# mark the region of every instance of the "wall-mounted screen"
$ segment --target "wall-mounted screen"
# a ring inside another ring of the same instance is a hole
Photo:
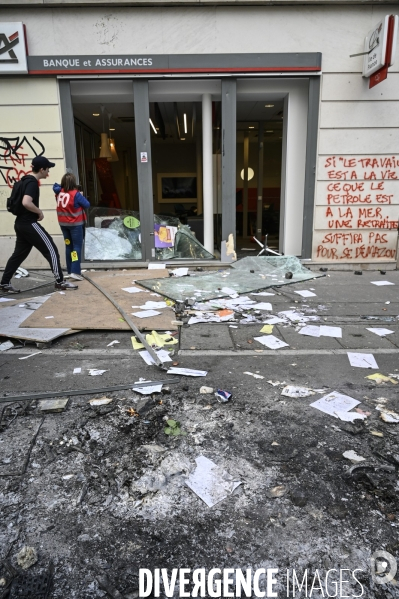
[[[158,173],[158,199],[159,203],[197,203],[197,178],[195,173]]]

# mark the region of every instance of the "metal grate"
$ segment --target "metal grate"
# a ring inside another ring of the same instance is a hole
[[[53,583],[54,567],[52,563],[48,570],[41,573],[35,574],[19,575],[12,583],[9,599],[50,599]]]

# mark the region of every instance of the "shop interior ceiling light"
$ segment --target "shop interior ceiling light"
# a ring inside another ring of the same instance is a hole
[[[252,168],[248,167],[248,181],[252,179],[254,176],[254,171]],[[242,180],[244,180],[245,174],[244,168],[243,170],[242,168],[240,175]]]
[[[108,113],[109,125],[109,147],[111,154],[111,158],[108,158],[108,162],[115,162],[119,161],[119,159],[116,151],[115,142],[114,138],[111,138],[111,134],[110,133],[111,129],[110,124],[112,113]]]

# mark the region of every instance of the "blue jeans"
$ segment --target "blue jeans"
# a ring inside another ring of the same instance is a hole
[[[84,226],[81,225],[69,227],[65,226],[61,226],[61,228],[64,238],[66,246],[66,262],[68,274],[81,274],[81,259],[83,240],[83,232]],[[77,259],[73,260],[72,252],[76,252]]]

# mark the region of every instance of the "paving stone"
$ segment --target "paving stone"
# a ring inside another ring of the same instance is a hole
[[[181,328],[180,345],[181,349],[189,349],[194,347],[196,349],[233,349],[234,347],[227,324],[209,323],[211,324],[198,324]]]

